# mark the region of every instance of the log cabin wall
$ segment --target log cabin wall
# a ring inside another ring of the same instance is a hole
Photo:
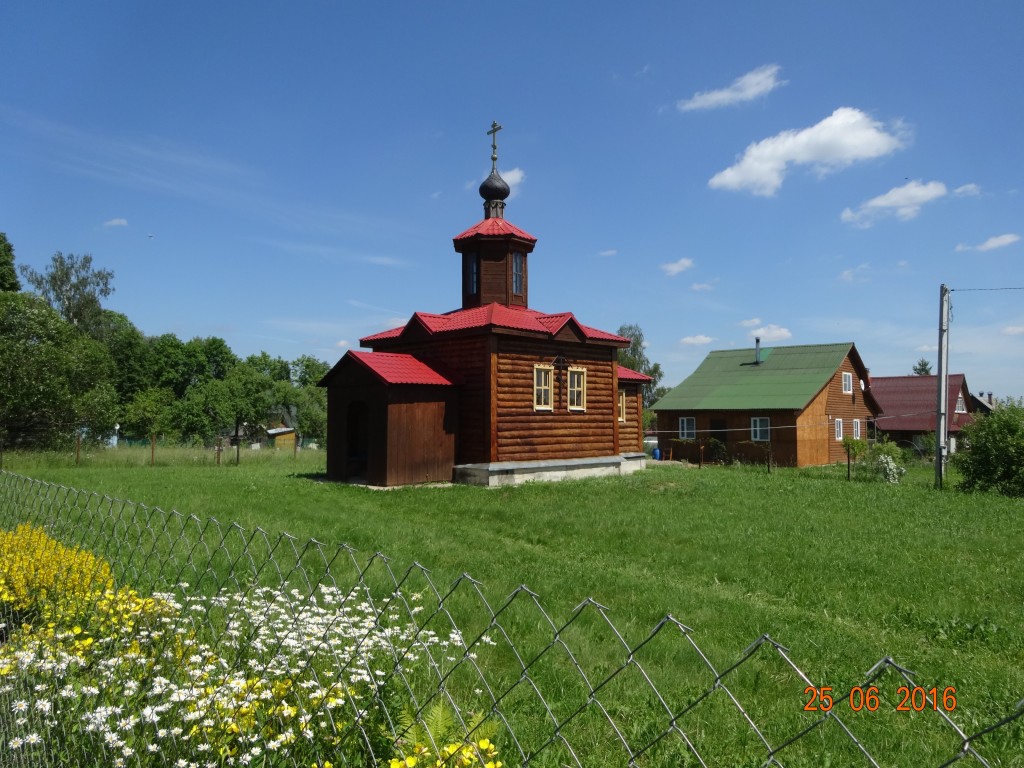
[[[615,348],[530,339],[525,337],[503,336],[498,338],[495,362],[494,438],[491,461],[543,460],[618,455],[617,390],[614,373]],[[564,357],[566,366],[586,368],[586,407],[584,411],[569,411],[567,400],[568,371],[554,370],[552,385],[552,407],[551,411],[534,409],[534,365],[549,364],[559,355]]]
[[[457,416],[459,427],[458,437],[455,444],[455,464],[489,462],[490,393],[489,335],[477,334],[472,336],[454,337],[449,336],[433,341],[417,341],[413,343],[388,345],[385,351],[412,354],[423,360],[436,361],[452,371],[457,371],[460,378]]]
[[[642,405],[642,394],[640,385],[619,383],[619,389],[625,399],[625,419],[618,422],[619,434],[619,452],[639,452],[643,450]]]
[[[346,480],[361,478],[374,485],[386,485],[387,431],[387,409],[385,389],[367,372],[351,369],[328,386],[328,423],[329,449],[327,453],[327,477],[333,480]]]
[[[457,396],[453,388],[441,387],[392,386],[388,388],[387,449],[387,475],[384,484],[388,486],[430,482],[451,482],[455,460],[455,446],[457,430],[456,400]]]
[[[848,356],[830,381],[826,389],[827,434],[828,456],[824,463],[845,462],[847,457],[841,439],[835,439],[835,419],[843,419],[843,436],[854,437],[853,422],[856,418],[860,423],[860,438],[866,440],[868,436],[867,428],[869,420],[875,418],[865,400],[858,371]],[[851,374],[852,380],[852,392],[843,393],[842,388],[843,372]]]
[[[798,466],[796,418],[792,411],[765,411],[658,411],[659,446],[663,457],[697,463],[700,459],[700,445],[704,441],[704,461],[724,459],[755,463],[766,463],[770,456],[773,464],[780,466]],[[769,417],[769,441],[752,441],[751,422],[752,417]],[[679,417],[694,416],[697,439],[684,441],[679,440]],[[709,442],[712,438],[724,445],[724,456],[719,456]]]
[[[527,306],[528,284],[527,259],[523,259],[523,293],[517,294],[513,292],[512,254],[517,251],[523,254],[524,248],[513,246],[507,251],[482,250],[479,256],[479,271],[480,287],[479,298],[476,305],[489,303],[493,301],[510,306]]]
[[[797,466],[820,466],[830,463],[830,425],[828,417],[828,386],[817,395],[797,419],[797,430],[799,437],[797,449]]]

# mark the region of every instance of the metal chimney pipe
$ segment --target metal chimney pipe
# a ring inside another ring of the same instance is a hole
[[[761,358],[760,337],[755,337],[755,365],[761,365]]]

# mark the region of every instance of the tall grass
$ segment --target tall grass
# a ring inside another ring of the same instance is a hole
[[[751,642],[765,633],[789,648],[791,659],[818,684],[846,692],[881,658],[889,656],[917,673],[921,685],[957,688],[956,721],[969,731],[1006,715],[1024,695],[1024,595],[1020,583],[1021,502],[993,496],[934,490],[929,468],[911,470],[900,485],[847,481],[845,466],[805,470],[726,467],[694,469],[666,463],[630,477],[529,485],[514,488],[410,487],[384,492],[322,481],[323,453],[242,452],[240,464],[215,465],[202,451],[148,464],[149,452],[118,449],[84,455],[76,466],[70,456],[5,454],[4,469],[162,508],[337,545],[346,542],[366,558],[384,552],[399,573],[416,561],[432,569],[433,583],[446,584],[466,572],[482,582],[481,593],[494,606],[521,583],[536,592],[557,627],[587,597],[601,603],[628,644],[640,643],[667,613],[695,630],[694,638],[718,669],[728,668]],[[771,655],[745,663],[734,684],[758,704],[755,716],[781,734],[798,722],[807,699]],[[890,713],[858,719],[874,739],[871,752],[898,763],[912,741],[917,755],[936,764],[957,751],[947,736],[923,736],[920,722]],[[574,621],[566,633],[594,676],[613,668],[622,648],[596,611]],[[679,642],[659,641],[643,651],[663,668],[676,669],[667,686],[681,699],[708,686],[708,675]],[[510,612],[506,618],[520,631],[524,648],[546,646],[551,631],[532,611]],[[653,706],[640,694],[623,689],[620,704],[624,718]],[[880,686],[889,710],[894,708],[897,682],[887,678]],[[749,733],[740,727],[728,754],[743,755]],[[582,682],[564,680],[568,703]],[[758,690],[789,691],[764,702]],[[848,742],[826,748],[842,758]]]

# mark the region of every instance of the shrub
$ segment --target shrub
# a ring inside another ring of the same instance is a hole
[[[898,445],[884,439],[872,443],[864,453],[864,458],[861,464],[867,469],[869,476],[893,484],[898,484],[906,471],[903,465],[905,458],[905,453]]]
[[[966,448],[953,455],[953,462],[962,475],[957,488],[967,491],[985,491],[992,490],[1009,497],[1024,497],[1024,400],[1007,399],[999,404],[992,412],[979,418],[965,427],[961,434]]]

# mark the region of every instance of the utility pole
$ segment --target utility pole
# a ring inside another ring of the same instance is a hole
[[[948,400],[948,335],[950,300],[950,291],[944,283],[940,287],[940,304],[937,373],[937,408],[935,470],[935,488],[942,489],[945,474],[946,458],[948,446],[947,424]]]

